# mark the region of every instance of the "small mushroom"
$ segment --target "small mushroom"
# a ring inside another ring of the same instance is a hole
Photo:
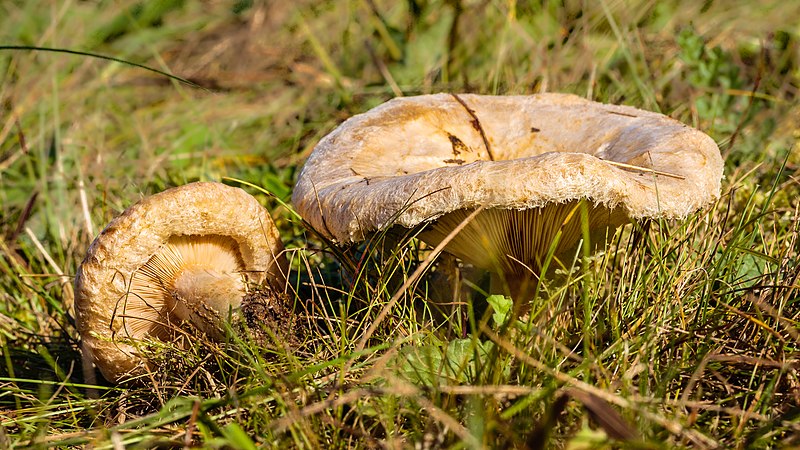
[[[630,107],[602,104],[566,94],[542,94],[527,96],[495,96],[439,94],[394,99],[361,115],[352,117],[320,141],[304,166],[294,190],[293,201],[300,214],[322,234],[341,243],[357,242],[373,231],[396,225],[408,228],[427,225],[420,238],[434,245],[440,242],[475,209],[484,208],[444,249],[470,263],[493,272],[505,284],[505,292],[515,297],[527,296],[531,285],[551,251],[555,264],[568,264],[582,237],[582,208],[586,209],[592,241],[603,242],[609,230],[633,220],[649,218],[682,218],[718,199],[723,165],[717,144],[705,134],[663,115]]]
[[[109,224],[92,243],[76,274],[76,312],[78,329],[97,366],[108,380],[115,381],[145,366],[145,362],[137,349],[136,342],[145,339],[169,340],[173,335],[175,327],[182,323],[191,323],[214,339],[222,338],[221,323],[238,310],[250,284],[267,284],[276,289],[283,290],[287,266],[279,235],[268,212],[256,199],[240,189],[213,182],[198,182],[170,189],[146,198],[127,209]]]

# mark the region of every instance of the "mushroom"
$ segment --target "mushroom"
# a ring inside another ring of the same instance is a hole
[[[75,284],[76,298],[75,303],[78,329],[96,365],[108,380],[114,381],[145,367],[145,362],[137,348],[137,342],[146,339],[168,340],[173,336],[175,327],[182,323],[190,323],[214,339],[222,338],[221,323],[238,310],[250,284],[267,284],[276,289],[284,288],[287,267],[278,233],[268,212],[256,199],[240,189],[213,182],[197,182],[170,189],[139,201],[113,220],[92,243],[77,272]]]
[[[663,115],[630,107],[597,103],[573,95],[551,93],[526,96],[496,96],[441,94],[393,99],[367,112],[350,118],[320,141],[308,159],[294,188],[293,201],[298,211],[319,233],[340,243],[360,242],[369,233],[395,225],[409,228],[425,226],[419,238],[435,246],[472,212],[481,207],[482,212],[448,243],[444,250],[471,264],[489,270],[502,282],[506,293],[516,298],[525,297],[550,256],[553,264],[568,264],[583,236],[581,216],[587,217],[591,238],[595,243],[604,242],[607,232],[630,221],[649,218],[682,218],[718,199],[722,174],[722,160],[718,147],[708,135]]]

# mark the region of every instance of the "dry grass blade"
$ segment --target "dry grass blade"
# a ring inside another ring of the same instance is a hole
[[[685,177],[681,175],[671,173],[634,165],[602,159],[605,162],[610,165],[627,169],[664,176],[681,180],[685,180]]]
[[[431,401],[423,397],[419,397],[414,400],[420,403],[424,410],[425,410],[436,420],[443,424],[451,430],[470,448],[483,448],[482,444],[474,437],[470,431],[466,428],[457,420],[447,413],[433,404]]]
[[[607,434],[610,437],[617,440],[631,440],[638,439],[638,434],[630,424],[626,422],[622,416],[605,401],[594,395],[577,389],[572,388],[566,390],[565,394],[579,401],[590,413],[595,420]]]
[[[26,226],[24,230],[33,243],[36,248],[46,260],[58,277],[64,289],[64,302],[66,310],[71,311],[73,307],[74,299],[74,292],[71,277],[67,276],[43,245],[30,228]]]
[[[445,385],[438,385],[435,390],[444,393],[454,395],[476,395],[511,396],[531,395],[539,390],[527,386],[509,385],[457,385],[453,386]]]

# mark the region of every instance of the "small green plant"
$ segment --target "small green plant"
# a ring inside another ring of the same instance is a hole
[[[698,34],[694,28],[686,27],[677,34],[676,41],[680,49],[678,56],[685,65],[686,82],[699,89],[699,95],[692,100],[698,116],[702,119],[709,122],[713,131],[719,135],[727,135],[733,132],[738,125],[737,119],[741,113],[741,109],[747,105],[747,99],[734,93],[745,89],[744,82],[740,77],[740,68],[733,62],[731,53],[718,46],[708,47],[703,37]]]

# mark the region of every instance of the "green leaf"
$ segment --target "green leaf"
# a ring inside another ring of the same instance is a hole
[[[466,338],[453,340],[447,343],[421,346],[410,346],[402,348],[398,353],[399,373],[415,384],[430,386],[469,383],[473,381],[477,373],[478,362],[483,363],[493,346],[493,342],[485,342]]]
[[[513,301],[510,297],[501,295],[492,295],[487,297],[487,301],[494,311],[492,317],[497,327],[504,325],[509,319],[511,310],[513,305]]]

